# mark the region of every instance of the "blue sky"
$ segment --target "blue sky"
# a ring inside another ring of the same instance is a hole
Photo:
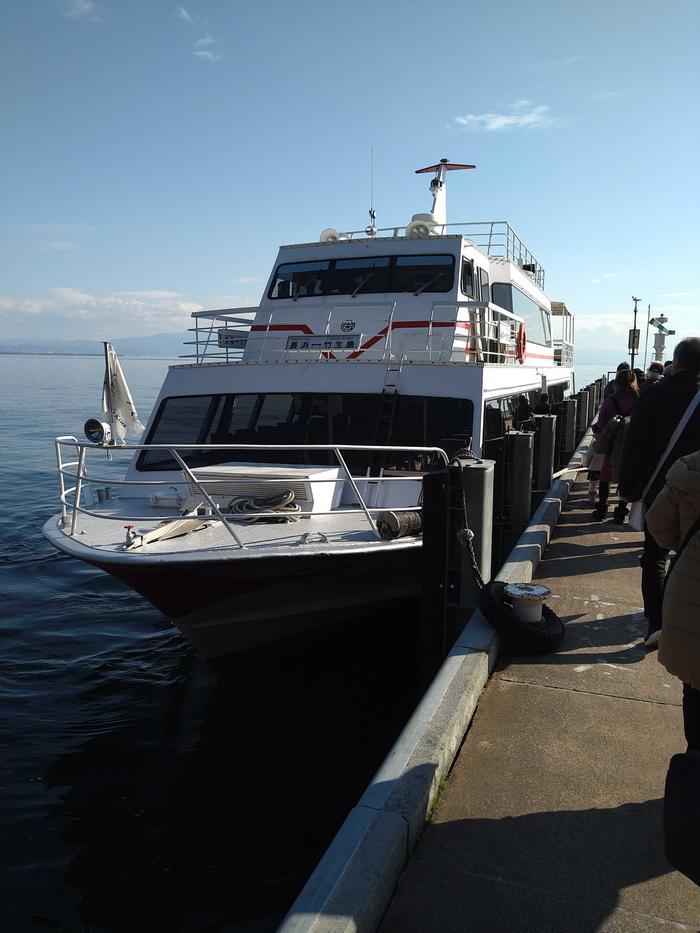
[[[700,5],[692,0],[607,0],[488,4],[448,0],[432,5],[414,0],[287,0],[183,0],[5,0],[2,58],[3,113],[0,299],[0,335],[104,338],[184,330],[194,309],[256,303],[280,242],[315,240],[323,227],[363,228],[369,205],[369,147],[374,146],[374,186],[379,225],[401,224],[430,205],[426,178],[413,170],[443,157],[477,163],[477,171],[449,177],[449,220],[508,219],[545,267],[550,297],[565,300],[578,313],[578,346],[623,358],[633,294],[668,315],[680,336],[700,332],[698,53]]]

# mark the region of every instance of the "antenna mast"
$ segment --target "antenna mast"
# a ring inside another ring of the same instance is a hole
[[[370,223],[366,228],[365,231],[370,237],[374,237],[377,233],[376,220],[376,212],[373,205],[373,146],[370,146],[370,207],[369,211]]]

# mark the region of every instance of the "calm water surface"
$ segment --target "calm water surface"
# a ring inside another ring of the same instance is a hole
[[[40,536],[43,522],[58,510],[53,437],[60,433],[82,436],[82,423],[98,412],[104,363],[98,358],[0,356],[3,507],[0,511],[0,636],[1,850],[0,930],[7,931],[253,931],[274,930],[345,816],[363,790],[416,702],[414,617],[400,614],[393,633],[382,619],[356,620],[352,628],[237,659],[223,676],[202,663],[166,619],[110,576],[56,553]],[[168,363],[126,359],[123,365],[144,422],[158,392]]]

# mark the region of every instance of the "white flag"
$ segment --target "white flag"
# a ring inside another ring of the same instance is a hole
[[[111,343],[105,343],[106,364],[103,388],[102,411],[107,417],[112,428],[115,441],[123,444],[127,433],[131,432],[141,434],[145,428],[138,419],[138,413],[115,350]]]

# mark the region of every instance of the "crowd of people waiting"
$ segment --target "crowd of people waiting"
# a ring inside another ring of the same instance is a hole
[[[606,519],[611,483],[617,484],[619,501],[613,512],[613,522],[624,523],[631,505],[643,517],[642,594],[647,630],[644,646],[658,649],[658,661],[683,683],[683,720],[688,752],[673,757],[667,777],[664,816],[667,858],[674,865],[700,885],[700,851],[697,844],[700,822],[700,338],[689,338],[678,343],[671,363],[652,363],[645,374],[621,362],[613,381],[608,384],[593,430],[595,442],[590,453],[589,493],[595,521]],[[635,518],[635,527],[642,529],[641,522]]]

